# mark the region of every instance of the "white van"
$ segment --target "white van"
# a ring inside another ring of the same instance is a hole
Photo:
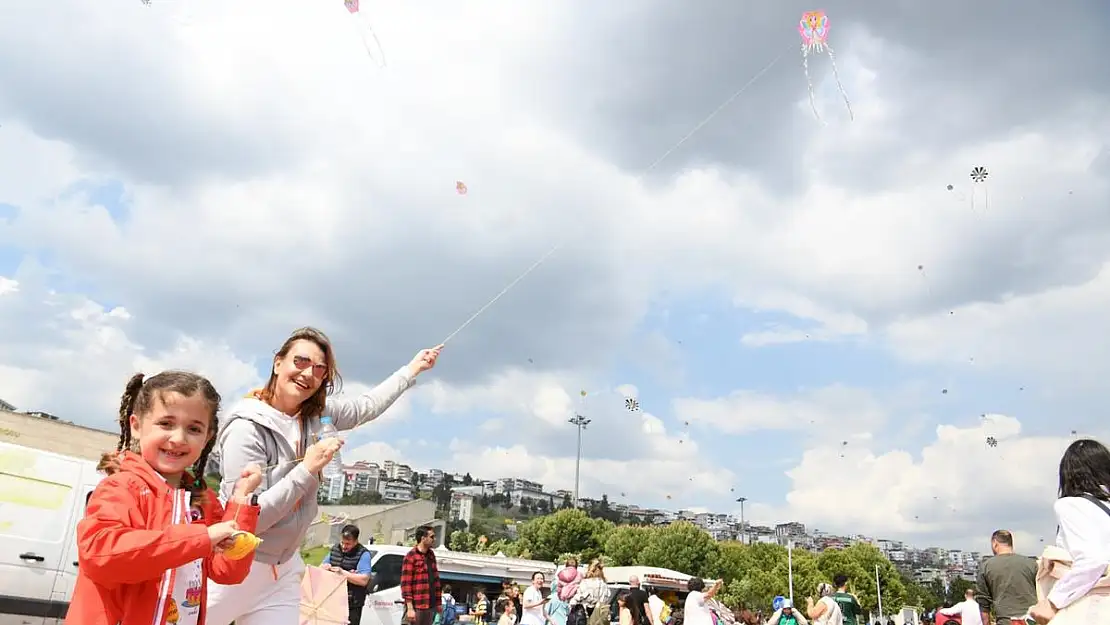
[[[0,624],[43,625],[64,617],[76,582],[78,560],[75,531],[77,523],[83,516],[88,497],[104,475],[97,472],[94,462],[7,443],[0,442]]]
[[[434,550],[442,584],[451,584],[453,596],[460,608],[460,615],[470,611],[474,593],[483,589],[492,604],[500,593],[503,580],[511,580],[517,584],[528,584],[535,572],[543,573],[549,585],[557,568],[553,563],[506,557],[502,555],[491,556],[451,551],[442,547]],[[403,558],[412,547],[370,544],[365,547],[372,552],[372,587],[367,596],[361,623],[365,625],[400,625],[405,610],[399,585]]]

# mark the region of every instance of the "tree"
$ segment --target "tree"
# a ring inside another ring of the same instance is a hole
[[[462,479],[462,484],[465,486],[469,486],[473,484],[473,479],[471,475],[467,472]]]
[[[546,561],[552,561],[561,554],[576,553],[584,560],[595,558],[601,554],[605,536],[613,526],[605,521],[590,518],[582,510],[560,510],[554,514],[536,518],[521,524],[518,530],[520,549],[529,551],[533,558]]]
[[[683,572],[690,575],[702,576],[711,570],[712,563],[716,561],[719,547],[708,533],[689,522],[679,521],[658,529],[652,533],[652,539],[645,547],[640,555],[642,565],[663,567]]]
[[[477,549],[477,536],[465,530],[455,530],[449,535],[448,546],[452,551],[473,552]]]
[[[874,545],[858,543],[841,550],[827,550],[819,557],[819,568],[830,579],[838,574],[847,574],[850,580],[850,588],[857,596],[865,611],[877,611],[878,599],[875,582],[875,571],[877,565],[882,589],[884,606],[901,605],[906,599],[906,590],[898,570]]]
[[[609,532],[603,546],[604,553],[609,557],[613,566],[627,566],[639,564],[641,560],[641,554],[646,546],[652,539],[652,532],[650,528],[626,525],[615,528]]]
[[[569,509],[573,509],[573,504],[571,498],[569,494],[565,494],[562,502],[560,506],[561,510]]]

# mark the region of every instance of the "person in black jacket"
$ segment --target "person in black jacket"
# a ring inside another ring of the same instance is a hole
[[[342,574],[347,580],[347,586],[349,609],[349,625],[360,625],[361,617],[371,579],[371,552],[358,541],[360,532],[358,527],[349,523],[341,529],[341,541],[333,546],[332,550],[322,561],[321,568]]]

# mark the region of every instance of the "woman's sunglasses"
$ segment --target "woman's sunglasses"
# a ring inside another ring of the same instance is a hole
[[[327,365],[315,363],[309,358],[304,356],[295,355],[293,358],[294,367],[302,371],[310,367],[314,376],[322,379],[327,375],[328,369]]]

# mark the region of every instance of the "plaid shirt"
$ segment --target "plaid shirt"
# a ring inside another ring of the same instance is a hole
[[[414,547],[407,553],[402,562],[401,579],[400,583],[402,597],[405,602],[413,605],[414,609],[425,610],[439,608],[441,600],[441,587],[435,555],[431,548],[424,554]]]

